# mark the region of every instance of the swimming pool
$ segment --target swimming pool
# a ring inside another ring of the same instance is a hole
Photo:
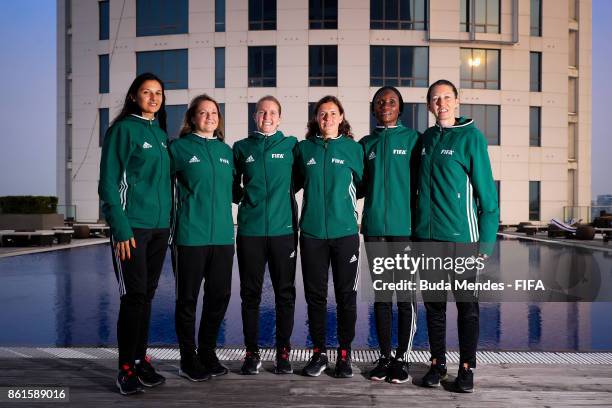
[[[114,274],[108,244],[0,259],[0,305],[0,346],[116,346],[116,321],[119,302],[117,285]],[[543,303],[510,302],[506,303],[481,303],[480,350],[514,350],[577,351],[612,350],[612,303]],[[150,345],[177,345],[174,324],[174,280],[168,255],[153,306]],[[219,335],[219,345],[238,346],[243,345],[237,264],[235,260],[232,287],[232,298]],[[354,348],[377,348],[372,304],[358,301],[358,318]],[[266,347],[274,345],[274,301],[271,283],[266,275],[261,306],[260,333],[260,345]],[[311,345],[307,332],[306,306],[303,293],[301,272],[298,265],[296,281],[297,291],[295,322],[292,343],[295,347]],[[428,346],[424,308],[421,304],[418,309],[417,331],[414,341],[415,349],[427,350]],[[328,311],[328,345],[336,345],[334,291],[330,284]],[[449,349],[457,349],[456,308],[449,303],[447,341]],[[612,259],[608,258],[606,268],[612,274]]]

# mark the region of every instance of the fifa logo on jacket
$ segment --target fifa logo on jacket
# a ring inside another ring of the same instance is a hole
[[[452,156],[454,152],[453,150],[443,149],[442,149],[440,154],[445,155],[450,155]]]
[[[284,158],[284,154],[274,153],[270,156],[273,158],[277,158],[282,159]]]
[[[407,155],[407,150],[397,149],[393,149],[393,154],[396,155]]]
[[[332,158],[332,163],[339,164],[344,164],[344,160],[341,160],[336,158]]]
[[[228,164],[228,165],[230,164],[228,159],[222,158],[219,159],[221,163]]]

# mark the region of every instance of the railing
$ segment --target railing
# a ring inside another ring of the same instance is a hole
[[[612,214],[612,206],[564,206],[564,220],[568,221],[572,219],[579,220],[583,223],[589,223],[593,221],[596,217],[600,216],[601,212],[603,211],[607,214]]]

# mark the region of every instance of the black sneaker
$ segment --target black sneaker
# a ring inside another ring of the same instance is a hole
[[[326,354],[319,351],[316,350],[316,348],[306,366],[302,369],[302,374],[306,376],[315,377],[319,376],[320,374],[328,368],[328,358]]]
[[[284,347],[278,350],[277,350],[274,369],[275,374],[289,374],[293,373],[293,371],[289,358],[290,349],[288,347]]]
[[[459,369],[458,374],[454,382],[454,385],[457,392],[466,393],[471,393],[474,391],[473,380],[473,371],[470,367],[466,368],[462,366]]]
[[[262,366],[261,359],[259,352],[251,352],[247,351],[241,369],[241,373],[244,375],[254,375],[258,374],[261,367]]]
[[[336,378],[349,378],[353,376],[353,373],[351,363],[350,350],[344,349],[339,349],[334,374]]]
[[[395,358],[391,363],[387,380],[391,383],[397,384],[401,384],[406,382],[410,380],[409,370],[410,364],[402,358]]]
[[[156,371],[150,362],[151,360],[149,356],[146,356],[144,360],[136,360],[135,369],[139,382],[144,386],[149,388],[158,386],[162,384],[166,381],[165,377],[156,372]]]
[[[179,371],[179,375],[186,378],[191,381],[195,382],[199,382],[208,380],[212,377],[210,374],[195,356],[188,356],[181,359]]]
[[[371,380],[376,381],[383,381],[387,378],[388,372],[389,367],[391,362],[391,359],[384,355],[381,355],[377,361],[376,360],[377,365],[371,370],[369,374]]]
[[[143,391],[135,371],[134,367],[128,364],[124,364],[120,368],[116,382],[119,392],[123,395],[130,395],[138,393]]]
[[[440,386],[440,381],[446,380],[448,376],[447,375],[447,370],[445,364],[435,364],[437,365],[432,364],[429,370],[426,374],[422,379],[422,385],[426,387],[436,387]]]
[[[221,364],[214,350],[208,350],[198,354],[201,363],[212,377],[222,376],[228,373],[228,368]]]

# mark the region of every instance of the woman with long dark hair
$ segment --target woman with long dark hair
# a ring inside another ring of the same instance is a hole
[[[411,204],[413,200],[415,174],[418,170],[417,155],[412,154],[420,136],[415,130],[404,126],[399,120],[403,107],[403,99],[398,89],[390,86],[385,86],[376,91],[371,104],[371,112],[375,116],[377,125],[370,134],[358,141],[364,147],[364,208],[361,231],[364,236],[364,241],[376,246],[390,245],[395,242],[409,242],[412,234],[411,221]],[[370,373],[370,378],[375,381],[387,380],[392,383],[403,383],[409,380],[409,357],[416,328],[416,302],[412,292],[406,291],[397,291],[398,331],[398,347],[393,357],[391,352],[392,318],[392,292],[387,291],[376,294],[374,305],[376,330],[381,353],[376,366]],[[409,274],[399,276],[399,272],[389,271],[382,275],[387,282],[399,281],[403,278],[411,278]]]
[[[175,203],[176,207],[172,245],[177,292],[175,322],[181,357],[179,375],[193,381],[203,381],[211,377],[225,374],[229,371],[218,360],[215,350],[219,329],[230,301],[234,245],[234,228],[232,214],[232,185],[234,173],[232,150],[224,141],[223,118],[217,102],[207,94],[194,97],[185,115],[179,139],[171,142],[172,172],[175,177]],[[203,306],[198,336],[198,347],[195,341],[196,306],[202,280],[204,280]]]
[[[355,336],[356,313],[356,298],[360,257],[357,219],[356,192],[363,176],[363,150],[354,139],[341,102],[335,96],[325,96],[316,103],[305,140],[298,143],[295,156],[297,185],[304,188],[300,228],[300,243],[302,270],[308,317],[309,333],[314,346],[312,356],[302,372],[308,376],[318,376],[327,368],[326,333],[328,270],[331,263],[337,309],[337,331],[339,345],[335,370],[335,377],[344,378],[353,376],[351,364],[351,344]]]
[[[239,202],[238,216],[237,251],[240,274],[241,307],[246,354],[241,370],[241,374],[258,374],[261,364],[258,344],[259,312],[265,268],[267,263],[274,291],[276,318],[276,345],[275,374],[285,374],[293,372],[289,359],[290,343],[294,320],[297,235],[296,206],[292,176],[292,168],[294,161],[293,150],[298,141],[295,137],[284,135],[278,128],[281,121],[281,104],[275,97],[268,95],[258,99],[253,119],[258,129],[246,138],[236,142],[233,147],[235,164],[237,171],[234,185],[235,197]]]
[[[102,210],[111,229],[111,245],[113,252],[113,263],[118,281],[121,300],[117,328],[117,337],[119,352],[119,372],[116,383],[121,394],[126,395],[142,391],[141,386],[152,387],[162,384],[166,379],[154,370],[146,354],[152,301],[158,284],[168,244],[171,203],[170,160],[167,149],[165,98],[163,81],[151,73],[143,73],[135,79],[128,90],[121,113],[114,119],[105,136],[102,150],[98,193],[102,202]]]
[[[472,119],[454,116],[459,103],[458,92],[454,84],[446,80],[438,80],[429,87],[427,97],[428,108],[436,119],[436,124],[425,131],[422,137],[414,232],[414,236],[422,241],[437,242],[430,246],[442,247],[442,252],[454,257],[461,256],[485,258],[492,253],[499,221],[498,201],[487,148],[487,140],[476,127]],[[479,306],[476,296],[454,290],[458,314],[457,320],[460,354],[459,370],[454,384],[458,392],[473,392],[473,370],[476,366],[476,352],[479,334]],[[422,385],[430,387],[438,386],[447,377],[446,358],[446,291],[423,294],[426,311],[431,358],[431,367],[422,380]],[[452,274],[451,279],[475,279],[460,272],[462,276]],[[430,271],[421,271],[421,278],[429,276]]]

